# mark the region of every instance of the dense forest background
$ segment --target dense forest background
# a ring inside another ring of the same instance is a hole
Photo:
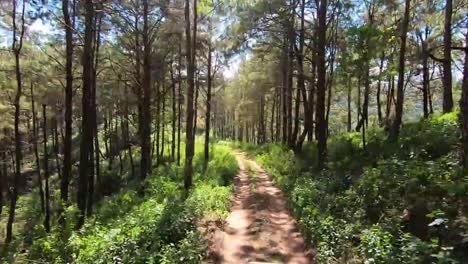
[[[269,1],[175,0],[6,0],[0,2],[0,217],[1,261],[16,263],[35,261],[42,263],[198,263],[207,258],[205,245],[200,220],[219,222],[229,213],[234,177],[239,170],[234,152],[242,150],[259,161],[285,193],[307,243],[318,252],[314,261],[328,263],[464,263],[468,258],[468,7],[467,0],[273,0]]]

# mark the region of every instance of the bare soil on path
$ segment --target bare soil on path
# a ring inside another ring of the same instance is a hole
[[[312,251],[307,249],[295,221],[287,207],[286,200],[279,188],[274,185],[269,175],[255,162],[247,159],[244,154],[240,153],[236,155],[239,163],[240,171],[234,180],[235,190],[235,195],[230,215],[226,220],[223,230],[215,230],[211,236],[211,249],[209,263],[231,263],[235,264],[250,263],[285,263],[304,264],[313,263],[313,256]]]

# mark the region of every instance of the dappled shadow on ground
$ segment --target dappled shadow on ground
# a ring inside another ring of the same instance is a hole
[[[281,191],[272,183],[271,179],[259,165],[249,160],[242,154],[238,154],[237,158],[239,162],[240,171],[235,180],[235,195],[230,215],[227,219],[223,231],[219,230],[212,236],[212,246],[208,263],[234,263],[238,264],[255,262],[276,263],[289,263],[300,264],[313,263],[312,251],[306,249],[303,238],[299,232],[295,221],[288,210],[285,199]]]

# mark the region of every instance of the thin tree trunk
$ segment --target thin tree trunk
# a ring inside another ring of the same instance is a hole
[[[206,169],[208,166],[209,159],[210,135],[210,127],[211,113],[212,81],[212,46],[210,38],[208,41],[208,57],[207,88],[206,112],[205,123],[205,135],[204,158],[204,168]],[[211,29],[211,23],[210,25],[210,31]]]
[[[93,144],[93,133],[92,112],[93,104],[92,100],[93,70],[93,58],[94,54],[93,47],[93,31],[94,11],[93,0],[85,0],[84,4],[85,14],[85,26],[84,43],[82,63],[83,67],[82,83],[82,119],[81,132],[80,153],[79,174],[77,196],[77,201],[79,212],[79,214],[76,228],[79,229],[84,223],[86,209],[88,196],[88,181],[90,172],[89,167],[90,162],[89,158],[91,149]]]
[[[50,197],[49,178],[50,172],[49,174],[48,160],[47,137],[47,124],[46,105],[43,105],[43,158],[44,168],[45,190],[45,212],[44,227],[47,233],[50,232]]]
[[[151,170],[151,106],[151,50],[149,16],[149,7],[148,0],[143,0],[143,44],[144,48],[143,65],[143,80],[142,85],[143,89],[142,112],[142,127],[140,128],[141,136],[140,140],[141,148],[140,178],[143,180],[147,177]]]
[[[288,78],[287,74],[288,70],[287,60],[288,62],[287,49],[287,38],[285,37],[284,36],[283,45],[281,62],[282,72],[282,96],[281,100],[282,106],[282,121],[283,119],[282,126],[283,124],[282,131],[282,144],[286,144],[289,136],[287,126],[288,128],[288,102],[287,104],[288,98],[288,91],[287,93],[288,87]]]
[[[7,172],[7,167],[6,162],[7,164],[6,158],[7,160],[6,154],[6,150],[1,152],[0,153],[0,162],[1,160],[0,167],[0,216],[1,216],[3,209],[4,201],[4,197],[3,193],[5,188],[5,184],[8,177]]]
[[[166,92],[164,86],[163,87],[163,93],[161,97],[162,103],[162,114],[161,123],[162,127],[161,132],[161,145],[160,160],[164,159],[165,141],[165,109],[166,107],[165,102],[166,102],[165,98]]]
[[[271,143],[275,142],[275,133],[274,129],[275,125],[275,109],[277,102],[277,90],[275,86],[274,96],[273,94],[272,110],[271,114],[270,131],[270,137]]]
[[[313,141],[314,131],[314,125],[315,119],[314,121],[315,104],[316,86],[316,58],[317,60],[316,52],[313,52],[312,73],[311,84],[310,82],[309,98],[310,126],[308,133],[308,141],[311,142]],[[313,45],[316,46],[316,44]]]
[[[21,106],[20,102],[22,94],[22,76],[20,62],[20,58],[25,30],[25,9],[26,1],[23,0],[21,16],[21,29],[18,44],[17,35],[16,7],[17,1],[13,0],[13,10],[12,14],[13,26],[13,39],[12,48],[15,59],[15,69],[17,88],[14,104],[15,111],[14,118],[14,128],[15,150],[15,172],[12,187],[11,185],[10,202],[10,207],[8,220],[6,228],[6,233],[5,244],[9,244],[12,240],[13,232],[13,223],[15,219],[19,180],[21,176],[22,150],[21,151],[22,143],[20,130],[19,126],[20,120]]]
[[[190,27],[190,0],[186,0],[185,7],[186,33],[186,43],[187,65],[187,98],[186,121],[186,153],[184,175],[184,185],[185,189],[189,189],[192,185],[192,177],[193,171],[192,162],[194,154],[194,138],[193,136],[194,132],[193,128],[194,114],[193,104],[194,98],[194,91],[195,87],[194,78],[195,65],[194,61],[192,57],[192,47]],[[194,0],[194,13],[196,13],[196,0]],[[197,47],[193,47],[194,50]]]
[[[379,72],[379,77],[377,87],[377,94],[376,98],[377,102],[378,118],[379,125],[383,124],[382,123],[383,116],[382,116],[381,97],[381,77],[384,63],[385,55],[383,51],[380,59]]]
[[[460,101],[460,105],[462,118],[462,142],[463,148],[462,161],[462,165],[465,170],[468,169],[468,29],[465,35],[465,56],[463,76],[462,85],[462,96]]]
[[[195,86],[195,90],[194,107],[194,111],[193,132],[193,138],[195,142],[196,133],[197,129],[198,113],[198,103],[200,88],[200,83],[198,74],[196,74],[195,80],[196,78]]]
[[[390,116],[393,102],[394,92],[394,76],[392,76],[388,78],[388,89],[386,99],[386,114],[385,119],[387,124],[385,125],[388,126],[390,121]]]
[[[160,140],[161,134],[161,106],[162,94],[160,86],[162,84],[159,82],[157,82],[156,89],[155,93],[157,94],[156,107],[156,124],[155,139],[153,143],[152,156],[156,153],[156,160],[157,166],[159,166],[161,162],[160,150],[161,148],[160,142],[162,141]],[[155,147],[156,144],[156,149]]]
[[[350,76],[348,74],[347,95],[347,132],[351,132],[352,128],[352,118],[351,107],[351,103],[352,97],[351,99],[352,91],[352,80]]]
[[[410,8],[411,0],[405,0],[405,11],[404,15],[403,22],[400,34],[401,42],[400,46],[399,63],[398,81],[397,88],[397,100],[396,105],[395,118],[390,129],[389,137],[388,139],[393,142],[397,141],[399,136],[402,120],[403,113],[404,95],[405,68],[406,43],[410,12]]]
[[[446,113],[451,112],[453,108],[452,85],[451,47],[452,25],[452,0],[446,0],[445,12],[444,31],[444,37],[443,35],[444,43],[444,48],[443,71],[443,88],[444,86],[443,93],[443,112]]]
[[[287,84],[288,89],[287,90],[288,114],[288,146],[293,147],[296,142],[297,135],[298,131],[296,128],[299,124],[298,116],[295,116],[295,120],[293,122],[293,90],[294,56],[294,48],[296,39],[294,25],[295,27],[295,14],[296,0],[291,1],[291,12],[289,20],[287,25],[288,27],[288,51]],[[296,100],[300,100],[300,93],[296,93],[295,110],[294,114],[299,113],[299,102]]]
[[[311,115],[310,110],[305,83],[304,72],[304,56],[305,34],[305,8],[306,2],[305,0],[301,0],[301,20],[300,24],[301,24],[300,30],[299,41],[299,51],[296,55],[297,58],[299,75],[297,79],[298,89],[300,89],[302,94],[304,117],[304,129],[298,141],[296,149],[301,151],[304,140],[311,128],[310,124],[311,120],[310,115]]]
[[[182,64],[182,34],[179,35],[178,58],[178,109],[177,130],[177,165],[181,166],[180,165],[181,155],[180,151],[181,147],[181,119],[182,113],[181,109],[182,105],[183,102],[181,101],[182,95],[182,76],[181,72]]]
[[[59,141],[58,124],[56,117],[55,117],[52,119],[53,123],[53,147],[55,162],[56,165],[55,166],[59,180],[62,176],[62,172],[60,166],[60,159],[59,155],[60,150],[59,145],[60,145]],[[56,115],[58,115],[57,110]]]
[[[97,184],[97,188],[99,191],[101,187],[100,166],[100,152],[98,124],[98,111],[99,109],[97,103],[97,72],[99,60],[99,53],[101,42],[101,33],[102,17],[102,13],[99,13],[96,19],[95,48],[95,57],[93,77],[93,113],[93,122],[94,126],[93,130],[94,142],[94,161],[95,173],[94,173]],[[88,203],[88,214],[91,215],[92,211],[93,198]],[[120,149],[119,154],[120,156]],[[94,176],[93,181],[94,183]]]
[[[318,165],[321,169],[325,165],[327,153],[327,125],[325,117],[325,103],[326,81],[326,72],[325,51],[327,43],[326,42],[327,18],[327,0],[320,0],[320,4],[318,8],[318,18],[317,41],[317,55],[318,59],[317,68],[317,73],[318,77],[317,82],[317,109],[316,114],[317,124],[318,156]]]
[[[69,9],[69,0],[62,0],[62,10],[64,19],[65,29],[66,51],[66,69],[65,67],[66,74],[65,97],[65,131],[63,155],[64,155],[63,164],[63,172],[60,185],[60,194],[62,205],[59,210],[59,221],[63,229],[65,226],[64,209],[63,207],[68,205],[68,187],[71,176],[72,164],[72,125],[73,121],[72,117],[73,111],[73,38],[73,28],[74,26],[70,18]]]
[[[31,109],[32,113],[33,131],[33,147],[35,159],[37,176],[38,177],[39,195],[40,195],[41,211],[43,213],[45,213],[44,190],[43,187],[43,182],[40,167],[40,161],[38,149],[38,135],[37,118],[37,114],[35,108],[35,98],[34,94],[33,83],[31,82],[30,90],[31,94]]]
[[[124,91],[126,100],[125,101],[125,108],[124,112],[125,118],[124,116],[125,138],[125,145],[126,145],[130,161],[130,169],[132,178],[133,180],[136,176],[135,171],[135,167],[133,159],[132,146],[132,145],[130,141],[129,118],[129,104],[128,100],[129,96],[128,90],[128,86],[129,85],[125,84]]]
[[[171,64],[170,68],[171,82],[172,102],[172,119],[171,140],[171,151],[170,158],[171,162],[174,162],[175,160],[176,137],[176,125],[177,115],[176,100],[177,102],[176,96],[177,98],[176,91],[176,84],[174,78],[174,74],[173,69]]]
[[[424,118],[428,118],[429,116],[429,85],[430,85],[428,61],[428,54],[426,41],[424,40],[422,44],[423,48],[422,49],[422,60],[423,72],[422,70],[423,76],[423,106]]]

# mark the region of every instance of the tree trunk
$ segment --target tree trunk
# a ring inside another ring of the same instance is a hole
[[[94,198],[93,196],[94,188],[94,181],[96,179],[98,191],[101,187],[100,166],[100,149],[98,127],[99,123],[98,116],[97,93],[97,73],[99,58],[99,53],[101,42],[101,33],[102,17],[102,13],[99,13],[95,20],[96,20],[95,45],[95,57],[93,77],[93,121],[94,129],[93,127],[94,147],[94,164],[95,170],[92,174],[94,173],[93,182],[93,191],[91,194],[91,198],[88,203],[88,215],[92,215],[92,206]],[[120,156],[120,149],[119,154]]]
[[[41,205],[41,212],[44,213],[45,211],[44,193],[42,177],[40,167],[40,161],[38,149],[38,135],[37,118],[37,114],[35,108],[35,98],[34,94],[33,83],[31,82],[30,90],[31,94],[31,110],[32,114],[33,130],[33,149],[35,158],[36,168],[37,175],[38,179],[39,192]]]
[[[81,132],[80,153],[79,174],[77,196],[77,203],[79,211],[79,215],[76,228],[79,229],[84,223],[86,209],[88,196],[88,181],[90,172],[89,167],[90,162],[89,158],[91,149],[93,144],[93,133],[92,112],[93,104],[92,100],[93,70],[93,58],[94,54],[93,47],[93,31],[94,11],[93,0],[86,0],[84,4],[85,14],[85,25],[84,44],[82,62],[83,68],[82,83],[82,117]]]
[[[156,122],[155,139],[153,142],[152,154],[152,158],[156,153],[156,160],[157,166],[159,166],[161,161],[160,151],[161,147],[160,143],[161,131],[161,105],[162,93],[160,88],[161,82],[157,82],[155,93],[157,94],[156,107]]]
[[[140,138],[141,150],[140,177],[142,181],[147,177],[151,170],[151,49],[149,21],[149,11],[148,0],[143,0],[143,44],[144,48],[143,65],[142,102],[142,120],[140,132],[141,132]]]
[[[463,76],[462,85],[462,96],[460,101],[460,105],[462,117],[462,142],[463,148],[462,163],[464,170],[468,169],[468,29],[465,35],[465,56]]]
[[[377,87],[377,93],[376,98],[377,102],[378,118],[379,125],[381,125],[383,120],[381,102],[381,77],[383,70],[385,55],[383,51],[380,59],[379,72],[379,77]]]
[[[127,148],[128,153],[130,162],[130,169],[133,180],[136,176],[135,171],[135,167],[133,159],[132,146],[132,144],[130,140],[129,119],[129,105],[128,101],[129,95],[128,90],[128,86],[129,85],[125,84],[124,91],[126,100],[125,101],[125,108],[124,112],[125,118],[124,116],[125,123],[124,121],[125,133],[125,144]]]
[[[5,188],[7,177],[7,167],[6,162],[7,164],[6,158],[7,160],[6,154],[6,150],[0,152],[0,161],[1,159],[0,166],[1,164],[0,169],[0,216],[1,216],[3,209],[4,201],[4,197],[3,193]]]
[[[9,244],[12,239],[13,223],[15,218],[17,198],[18,196],[18,186],[21,175],[22,153],[21,146],[22,148],[22,141],[19,126],[20,120],[21,106],[20,102],[22,94],[22,76],[20,62],[20,58],[25,30],[25,9],[26,1],[23,0],[21,16],[21,29],[19,39],[17,41],[17,33],[16,8],[17,1],[13,0],[13,10],[12,14],[13,26],[13,39],[12,48],[15,59],[15,69],[17,88],[14,103],[15,112],[14,117],[14,130],[15,152],[15,170],[13,182],[10,195],[10,207],[8,220],[6,228],[6,233],[5,244]]]
[[[317,105],[316,114],[317,124],[318,156],[318,165],[321,169],[325,165],[327,153],[327,125],[325,117],[325,104],[326,82],[326,63],[325,58],[326,54],[325,51],[327,43],[326,42],[327,20],[327,0],[320,0],[320,4],[318,8],[317,50],[318,63],[317,64]]]
[[[176,90],[176,84],[175,82],[173,69],[171,64],[170,68],[171,82],[172,102],[172,119],[171,140],[171,151],[170,158],[171,162],[174,162],[175,160],[176,137],[176,128],[177,112],[176,103],[177,99]]]
[[[162,127],[161,132],[161,149],[159,161],[160,160],[164,159],[165,141],[165,107],[166,109],[165,102],[166,97],[165,99],[166,92],[164,86],[163,87],[163,92],[161,97],[162,103],[162,110],[161,127]]]
[[[277,102],[277,89],[275,88],[273,96],[272,107],[271,115],[270,130],[270,137],[271,143],[275,142],[275,133],[274,129],[275,125],[275,109]]]
[[[194,99],[194,92],[195,86],[194,79],[195,65],[194,57],[192,57],[192,45],[190,27],[190,0],[186,0],[185,7],[186,33],[186,43],[187,65],[187,98],[186,121],[186,153],[184,175],[184,185],[185,189],[189,189],[192,185],[192,177],[193,171],[192,162],[194,154],[194,132],[193,128],[194,118],[194,111],[193,107]],[[196,12],[196,4],[197,0],[194,0],[194,15]],[[193,47],[194,50],[197,47]]]
[[[451,40],[452,32],[451,34],[452,14],[452,0],[446,0],[445,12],[444,31],[444,37],[443,35],[444,43],[444,48],[443,71],[443,112],[446,113],[451,112],[453,108],[452,85],[452,77],[451,54]]]
[[[400,34],[401,42],[400,46],[399,63],[398,77],[397,92],[397,100],[396,105],[395,118],[390,128],[389,135],[388,139],[392,142],[397,141],[399,136],[402,120],[403,113],[404,95],[405,69],[406,42],[409,21],[411,0],[405,0],[405,11],[402,25]]]
[[[179,35],[178,57],[178,106],[177,133],[177,165],[181,166],[180,165],[181,155],[180,156],[181,138],[181,119],[182,113],[181,108],[183,103],[182,98],[182,76],[181,72],[182,64],[182,34]]]
[[[205,135],[204,158],[204,165],[205,171],[208,166],[209,158],[210,136],[210,127],[211,113],[212,81],[212,48],[211,41],[209,38],[208,43],[208,53],[207,86],[206,112],[205,123]],[[210,26],[210,31],[211,29],[211,24]]]
[[[59,180],[62,176],[62,173],[60,165],[61,164],[59,154],[60,156],[60,151],[59,144],[60,146],[59,139],[59,135],[58,130],[59,132],[58,125],[59,125],[56,117],[55,117],[52,119],[53,123],[53,131],[52,129],[53,135],[53,147],[55,162],[55,167]],[[55,114],[56,116],[58,115],[58,111],[57,109]]]
[[[64,228],[65,226],[65,219],[63,214],[64,210],[62,207],[68,205],[68,190],[69,182],[71,177],[72,165],[72,125],[73,121],[72,117],[73,111],[73,38],[73,28],[74,26],[70,18],[69,9],[69,0],[62,0],[62,6],[65,28],[66,52],[66,65],[65,69],[66,73],[65,98],[65,131],[63,155],[64,155],[63,164],[63,172],[60,184],[60,194],[62,205],[59,210],[59,221]]]
[[[388,126],[389,124],[391,116],[390,118],[394,95],[394,76],[392,76],[388,78],[388,88],[386,100],[386,115],[385,119],[387,124],[385,125]]]
[[[283,44],[281,61],[282,79],[282,95],[281,99],[282,107],[282,144],[286,144],[289,136],[287,126],[288,128],[288,98],[288,74],[287,76],[288,69],[288,65],[287,60],[288,62],[287,49],[287,37],[284,37]]]
[[[195,86],[195,90],[194,107],[194,111],[193,132],[193,137],[195,141],[197,127],[198,115],[198,102],[200,90],[200,82],[198,74],[196,74],[195,81],[196,79]]]
[[[422,60],[423,72],[422,70],[423,76],[423,106],[424,118],[428,118],[429,116],[429,89],[430,81],[429,76],[428,57],[427,44],[425,40],[424,40],[422,44],[423,48],[422,49]]]
[[[50,231],[50,198],[49,177],[50,173],[49,172],[48,160],[47,137],[47,124],[46,105],[43,105],[43,158],[44,168],[45,190],[45,212],[44,227],[47,233],[51,232]]]
[[[347,100],[347,132],[351,132],[352,128],[352,118],[351,107],[351,103],[352,97],[351,99],[352,91],[352,80],[350,76],[348,74]]]
[[[306,2],[305,0],[301,0],[301,20],[300,24],[301,24],[300,30],[299,41],[299,52],[297,52],[296,57],[298,65],[298,72],[299,72],[297,80],[298,90],[300,88],[303,102],[304,120],[304,129],[296,145],[296,150],[301,150],[304,140],[311,128],[310,121],[311,123],[311,116],[309,103],[308,101],[304,75],[304,56],[305,34],[305,8]]]

